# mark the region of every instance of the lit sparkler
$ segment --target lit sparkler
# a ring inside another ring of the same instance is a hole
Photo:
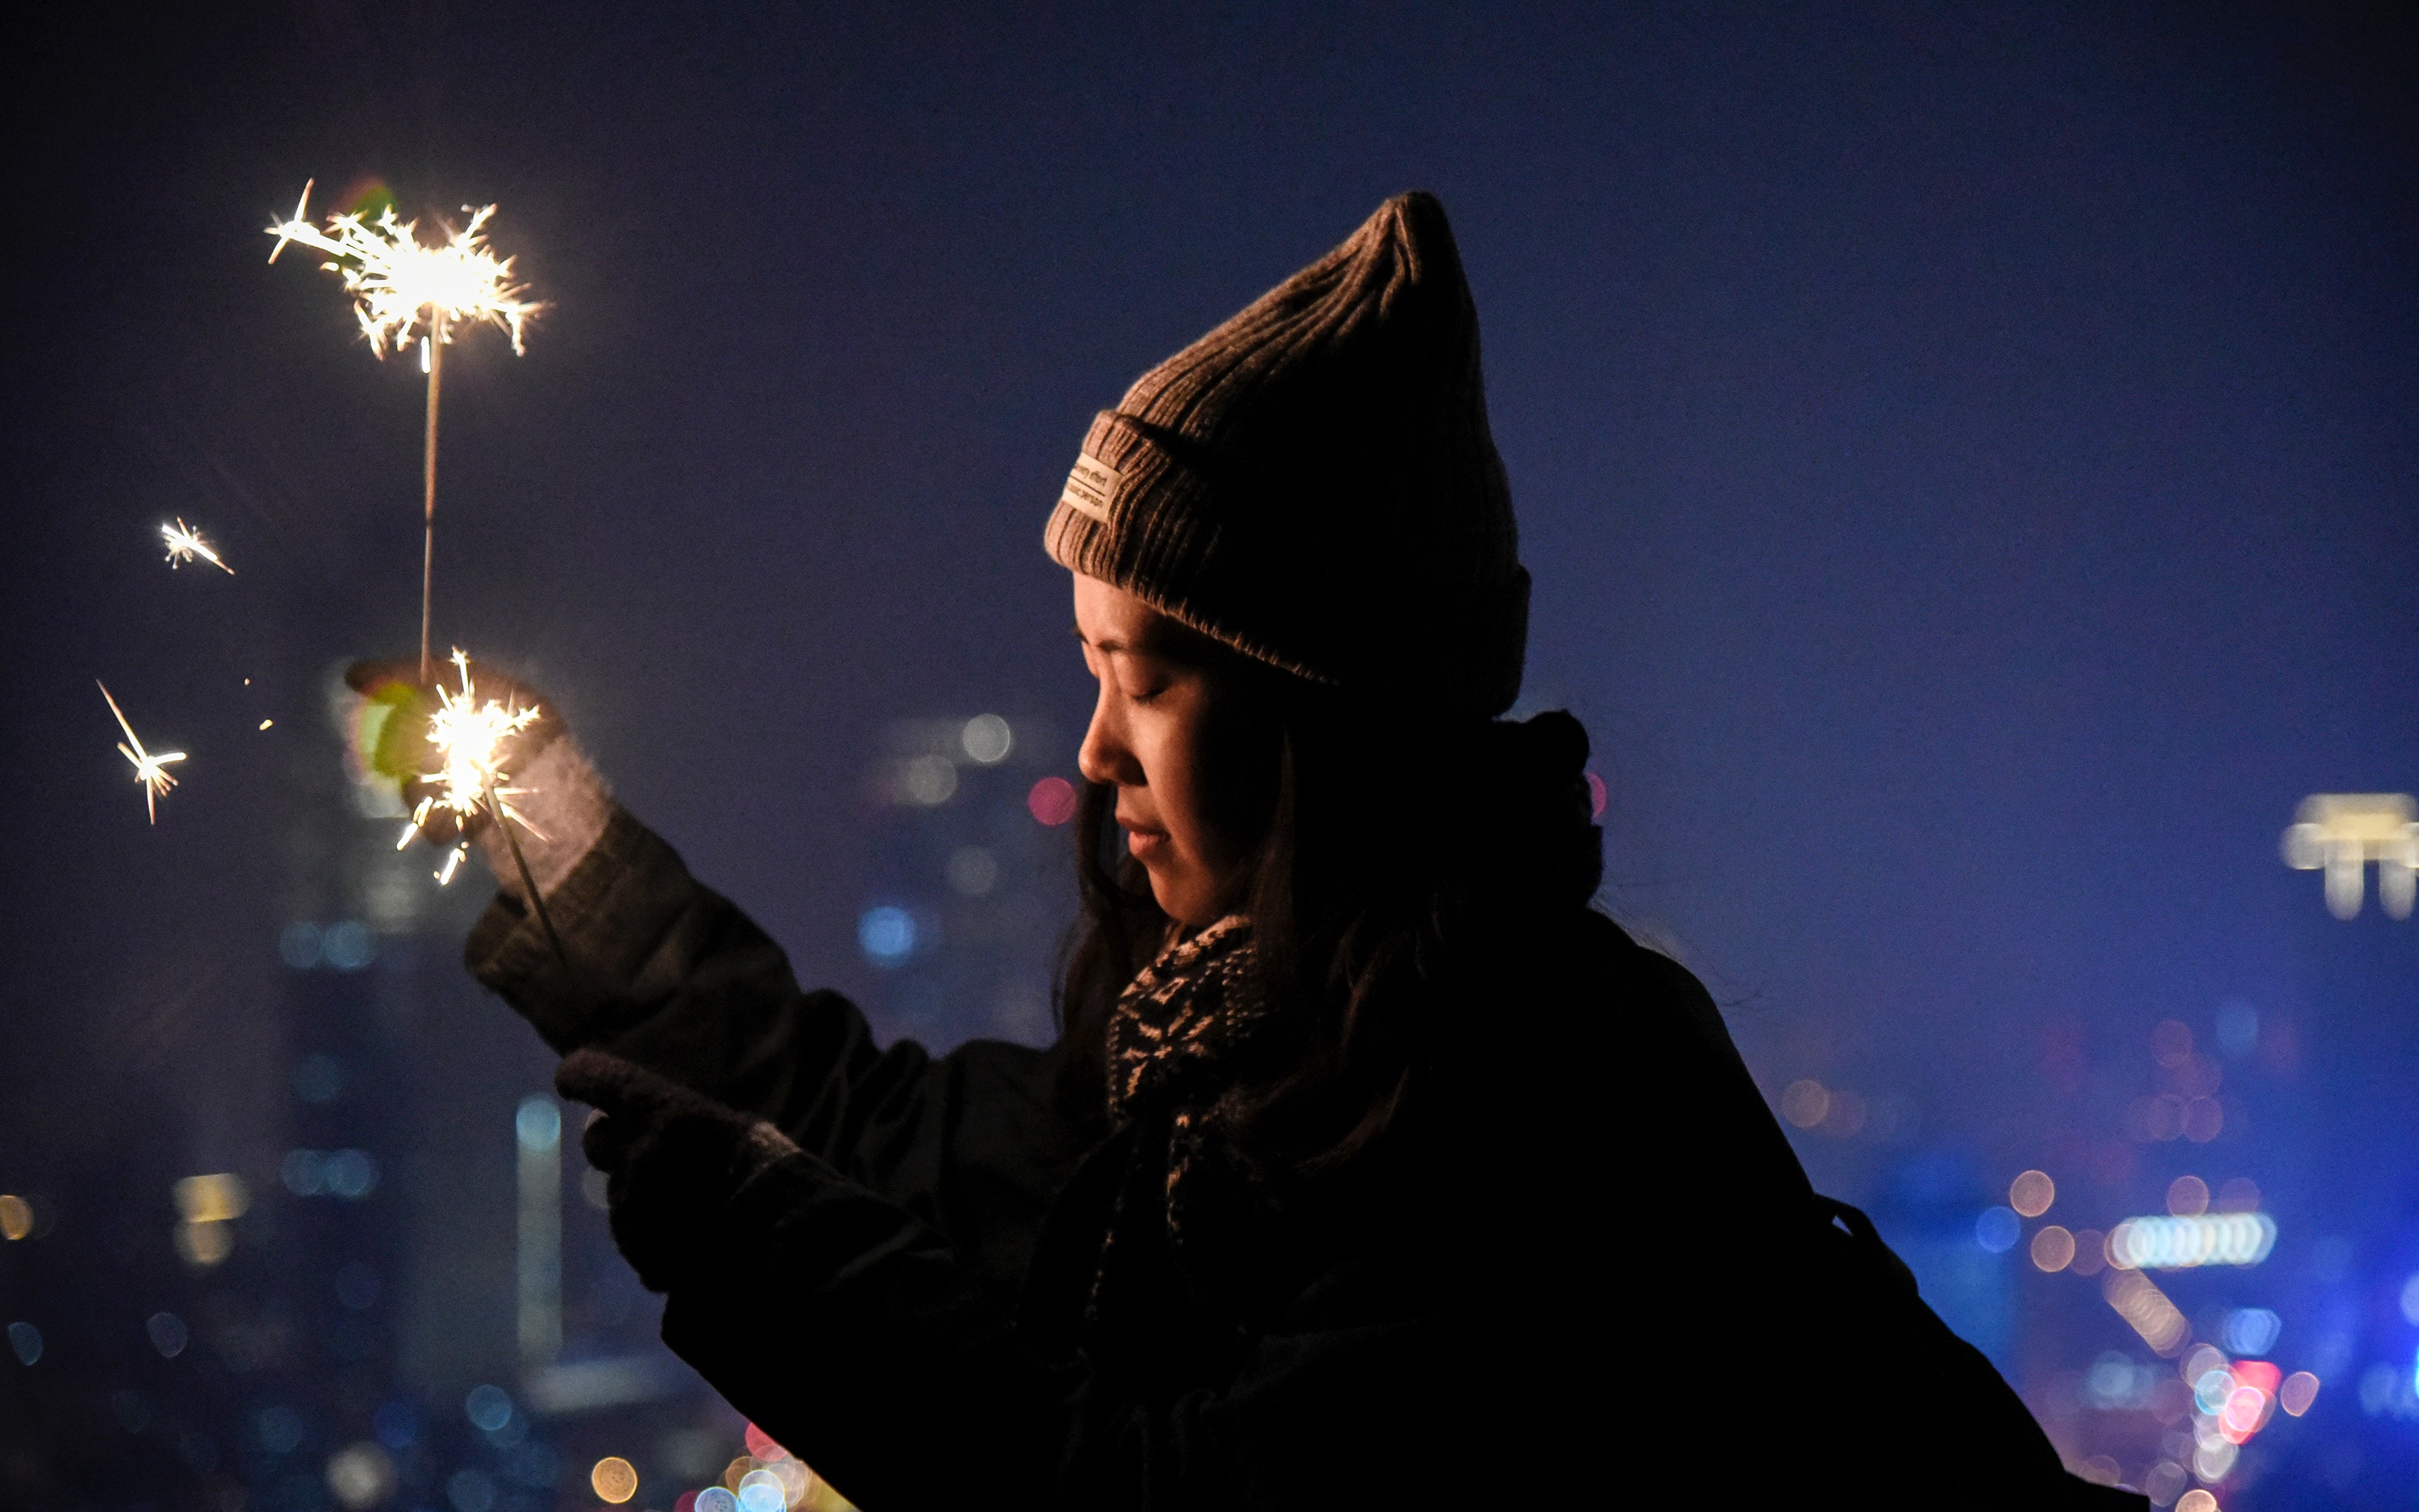
[[[116,747],[134,767],[136,778],[146,791],[146,813],[151,823],[156,825],[156,799],[176,785],[176,779],[164,769],[168,764],[186,760],[186,753],[178,751],[153,756],[146,750],[106,687],[97,682],[127,738]]]
[[[233,570],[197,531],[187,526],[179,516],[174,525],[162,524],[160,529],[167,549],[166,559],[173,568],[199,559],[219,566],[232,576]]]
[[[356,213],[331,215],[323,231],[307,221],[308,181],[292,217],[266,228],[277,240],[270,258],[272,263],[289,242],[300,242],[330,255],[322,269],[338,273],[355,301],[355,315],[377,357],[403,348],[420,329],[423,367],[427,376],[424,467],[424,572],[420,680],[430,682],[429,627],[437,449],[442,352],[457,325],[490,323],[509,334],[515,353],[522,355],[524,324],[544,306],[521,298],[527,289],[512,280],[512,257],[497,258],[485,241],[484,229],[496,207],[479,208],[462,228],[446,227],[446,239],[434,247],[418,240],[415,222],[399,221],[391,204],[372,222]]]
[[[427,738],[440,759],[439,770],[420,775],[437,787],[418,804],[396,843],[400,851],[439,809],[454,813],[464,825],[484,807],[505,841],[532,907],[558,960],[568,960],[512,825],[516,825],[541,839],[547,838],[507,800],[533,790],[506,786],[505,743],[542,717],[539,708],[515,706],[505,701],[479,700],[469,669],[470,658],[457,647],[451,655],[460,684],[459,696],[440,684],[435,687],[440,707],[430,717]],[[468,851],[458,839],[436,875],[440,887],[449,884]]]
[[[512,281],[512,257],[497,258],[485,243],[483,229],[497,207],[483,207],[459,229],[448,227],[445,241],[432,247],[417,239],[416,222],[399,221],[391,204],[371,223],[356,212],[331,215],[324,232],[307,221],[308,182],[292,218],[266,228],[278,241],[269,259],[273,263],[288,242],[300,241],[331,255],[323,270],[339,273],[345,288],[355,296],[355,314],[377,356],[404,347],[418,327],[440,344],[450,341],[451,326],[485,321],[509,332],[516,354],[522,354],[524,323],[544,306],[519,298],[527,289]]]
[[[422,799],[397,843],[400,850],[436,810],[448,810],[465,823],[484,807],[499,824],[508,819],[545,838],[507,799],[529,790],[504,786],[503,743],[540,718],[540,710],[494,700],[479,701],[470,671],[468,656],[456,647],[451,656],[460,682],[459,695],[440,683],[436,687],[439,707],[429,718],[427,739],[439,759],[439,770],[420,774],[437,788]],[[451,861],[443,880],[450,880]]]

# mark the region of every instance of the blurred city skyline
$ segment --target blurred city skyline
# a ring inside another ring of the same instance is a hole
[[[638,13],[323,2],[130,25],[53,18],[19,49],[16,286],[7,442],[0,896],[11,944],[0,1046],[0,1192],[47,1194],[59,1227],[0,1247],[0,1311],[34,1249],[82,1242],[177,1277],[175,1179],[236,1171],[271,1198],[294,1150],[424,1163],[513,1211],[513,1109],[547,1084],[544,1048],[453,964],[482,879],[437,891],[417,851],[375,876],[342,860],[377,839],[348,795],[329,717],[334,669],[410,649],[417,631],[421,375],[368,354],[332,279],[265,255],[305,178],[334,197],[376,181],[424,218],[496,202],[491,236],[547,305],[518,358],[491,332],[448,353],[435,634],[548,693],[626,803],[788,949],[804,980],[850,992],[886,1030],[955,1037],[1012,1022],[997,991],[962,1011],[880,949],[917,906],[1006,910],[962,851],[992,856],[1023,971],[1073,913],[1059,829],[1033,822],[1008,846],[871,791],[904,723],[1008,717],[1018,787],[1072,772],[1089,693],[1040,529],[1090,417],[1141,371],[1339,239],[1387,193],[1429,188],[1451,211],[1480,309],[1491,409],[1536,584],[1524,711],[1568,706],[1588,724],[1606,796],[1607,908],[1702,974],[1821,1188],[1872,1210],[1968,1335],[2085,1436],[2151,1401],[2102,1357],[2158,1358],[2093,1277],[2033,1264],[2036,1239],[2166,1214],[2179,1180],[2251,1182],[2275,1237],[2262,1262],[2157,1274],[2197,1343],[2274,1313],[2273,1361],[2326,1378],[2307,1417],[2263,1429],[2234,1507],[2349,1506],[2419,1463],[2419,1304],[2397,1301],[2419,1266],[2419,920],[2394,918],[2372,861],[2355,918],[2282,849],[2306,798],[2419,791],[2419,201],[2408,15],[2193,8],[1491,8]],[[320,1130],[296,1078],[334,1045],[297,984],[356,943],[298,928],[366,930],[370,981],[402,971],[416,1018],[390,1120]],[[516,1273],[498,1258],[462,1287],[467,1349],[514,1359]],[[96,678],[150,747],[190,753],[149,825]],[[237,573],[163,563],[166,520],[201,528]],[[2011,1205],[2027,1170],[2057,1191],[2038,1215]]]

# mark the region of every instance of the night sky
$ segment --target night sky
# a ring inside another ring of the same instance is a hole
[[[1956,1150],[1987,1183],[2036,1165],[2076,1179],[2150,1077],[2150,1028],[2244,998],[2298,1047],[2239,1071],[2235,1127],[2199,1168],[2257,1179],[2283,1230],[2388,1247],[2418,1218],[2419,919],[2336,921],[2276,844],[2305,794],[2419,788],[2419,147],[2411,22],[2215,7],[1267,8],[968,12],[315,4],[22,38],[17,57],[0,634],[1,1188],[136,1126],[203,1171],[273,1138],[282,1028],[268,1012],[299,805],[340,803],[324,700],[331,667],[410,649],[417,615],[420,374],[369,357],[333,281],[260,234],[316,177],[315,208],[373,176],[422,215],[498,202],[493,236],[548,305],[518,359],[490,332],[448,355],[436,631],[546,688],[630,806],[786,945],[804,977],[881,999],[855,937],[877,826],[862,779],[886,720],[995,710],[1080,729],[1088,690],[1040,531],[1089,419],[1139,373],[1343,237],[1387,194],[1425,187],[1451,211],[1483,319],[1490,406],[1536,584],[1525,710],[1567,705],[1589,724],[1610,793],[1608,903],[1705,977],[1768,1092],[1810,1076],[1892,1106],[1915,1145]],[[193,753],[150,828],[93,679],[158,743]],[[1818,1183],[1872,1201],[1888,1178],[1886,1148],[1805,1135]],[[177,514],[210,530],[239,576],[163,564],[155,529]],[[2156,1208],[2168,1146],[2091,1199],[2113,1215]]]

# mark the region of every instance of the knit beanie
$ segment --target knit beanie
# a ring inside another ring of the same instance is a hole
[[[1244,654],[1319,683],[1441,713],[1496,717],[1516,700],[1524,660],[1530,577],[1520,564],[1508,487],[1486,417],[1476,314],[1442,206],[1431,195],[1412,192],[1387,201],[1347,240],[1134,382],[1117,409],[1098,415],[1045,531],[1045,548],[1059,564],[1131,592],[1160,611]]]

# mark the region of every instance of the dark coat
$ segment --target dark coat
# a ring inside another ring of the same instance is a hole
[[[2075,1487],[1996,1375],[1955,1340],[1824,1211],[1699,983],[1597,914],[1579,915],[1503,969],[1492,1039],[1466,1049],[1429,1113],[1345,1180],[1239,1209],[1199,1258],[1143,1270],[1134,1304],[1093,1288],[1117,1185],[1165,1133],[1066,1105],[1057,1052],[978,1040],[937,1058],[905,1041],[882,1049],[847,999],[797,988],[782,952],[730,903],[694,882],[668,845],[618,810],[597,846],[548,902],[573,965],[561,965],[510,898],[499,899],[470,935],[470,964],[560,1051],[601,1047],[780,1128],[804,1152],[764,1169],[697,1241],[716,1261],[667,1298],[663,1337],[731,1402],[871,1512],[1013,1508],[1322,1508],[1541,1503],[1742,1504],[1819,1486],[1866,1505],[2059,1505]]]

